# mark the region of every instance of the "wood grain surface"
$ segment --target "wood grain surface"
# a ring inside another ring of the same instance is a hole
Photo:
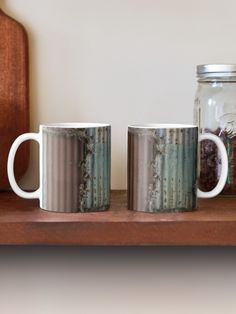
[[[21,199],[10,192],[6,192],[0,193],[0,244],[41,245],[182,245],[225,245],[236,246],[236,198],[219,198],[200,200],[197,211],[181,213],[150,213],[136,212],[127,210],[127,198],[126,191],[112,191],[111,206],[110,210],[105,212],[91,213],[57,213],[47,212],[39,208],[38,201]]]
[[[29,80],[28,57],[28,40],[26,32],[23,26],[8,16],[0,9],[0,175],[0,190],[4,190],[9,189],[9,185],[7,177],[7,159],[10,147],[17,136],[21,134],[29,131]],[[15,163],[15,169],[16,177],[19,178],[23,175],[27,168],[29,157],[29,143],[24,143],[19,149]]]

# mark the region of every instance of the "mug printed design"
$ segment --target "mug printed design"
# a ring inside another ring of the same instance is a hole
[[[110,190],[110,127],[84,128],[60,128],[43,126],[42,133],[42,141],[43,148],[41,157],[43,166],[42,173],[42,208],[54,211],[67,211],[66,208],[73,212],[101,211],[109,208]]]
[[[150,212],[173,211],[181,211],[192,210],[196,207],[197,171],[197,154],[198,132],[197,128],[187,128],[169,129],[165,128],[153,129],[138,129],[130,127],[128,135],[128,175],[129,179],[128,186],[129,192],[128,207],[131,209],[135,208],[137,210]]]

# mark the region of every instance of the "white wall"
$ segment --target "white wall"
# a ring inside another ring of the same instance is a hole
[[[235,19],[236,1],[196,0],[83,0],[0,0],[5,11],[23,23],[29,34],[31,56],[31,131],[37,131],[40,123],[70,121],[108,122],[112,124],[112,188],[126,188],[126,131],[128,123],[139,122],[170,122],[191,123],[195,83],[195,66],[202,63],[219,62],[236,63]],[[176,249],[167,254],[161,249],[142,249],[106,250],[104,254],[98,249],[71,251],[57,249],[57,254],[48,256],[51,250],[42,250],[34,259],[29,251],[18,249],[13,253],[0,249],[0,278],[1,296],[5,297],[2,313],[79,313],[83,314],[144,313],[215,313],[236,313],[234,298],[236,285],[235,254],[231,251],[214,250],[212,254],[199,250]],[[25,187],[37,186],[36,150],[34,149],[29,170],[23,181]]]
[[[11,15],[23,23],[29,34],[31,56],[31,129],[36,132],[40,123],[52,122],[75,121],[107,122],[112,124],[112,188],[121,189],[126,188],[126,137],[127,125],[134,122],[176,122],[187,123],[192,122],[192,109],[196,81],[195,76],[195,66],[200,63],[217,62],[235,62],[236,46],[234,39],[236,2],[232,0],[221,2],[206,0],[191,1],[187,0],[172,1],[168,0],[95,0],[0,0],[4,9]],[[37,185],[36,175],[37,163],[34,152],[30,168],[23,182],[27,188]]]

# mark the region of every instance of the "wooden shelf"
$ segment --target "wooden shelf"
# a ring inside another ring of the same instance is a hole
[[[6,192],[0,193],[0,244],[48,245],[236,245],[236,198],[217,198],[205,200],[199,200],[199,206],[197,211],[185,213],[179,213],[157,214],[133,212],[126,209],[126,191],[112,191],[111,206],[110,211],[98,213],[78,213],[74,214],[52,213],[44,211],[40,209],[37,200],[28,200],[22,199],[10,192]]]

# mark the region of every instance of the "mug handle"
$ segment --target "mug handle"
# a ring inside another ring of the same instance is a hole
[[[40,186],[36,191],[32,192],[26,192],[21,189],[18,185],[15,179],[14,170],[14,162],[15,156],[19,146],[25,141],[29,140],[33,140],[37,141],[40,145],[41,141],[40,138],[40,133],[25,133],[16,138],[16,139],[13,143],[9,152],[7,166],[8,177],[11,187],[15,193],[19,196],[23,198],[30,199],[40,199]]]
[[[221,174],[218,182],[214,189],[208,192],[204,192],[199,189],[197,189],[197,196],[200,198],[211,198],[217,196],[223,189],[225,185],[227,179],[228,171],[228,158],[226,149],[221,139],[215,135],[210,133],[206,133],[204,134],[200,134],[199,137],[199,142],[200,142],[204,140],[209,140],[213,141],[216,145],[220,153],[221,159],[222,168],[221,169]]]

